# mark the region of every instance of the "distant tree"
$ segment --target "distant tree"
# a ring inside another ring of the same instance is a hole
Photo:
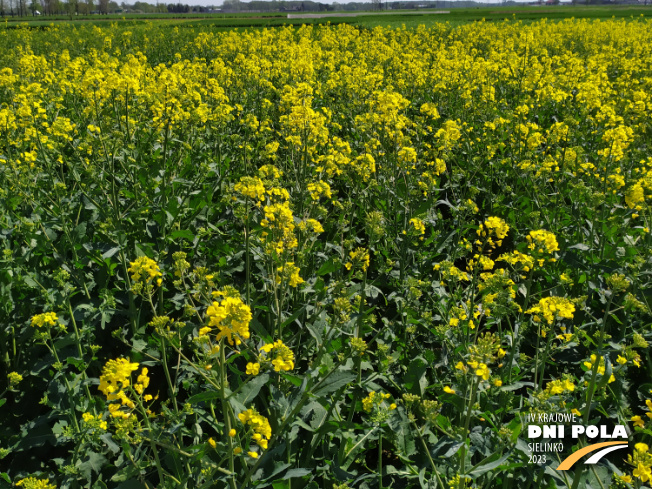
[[[134,10],[138,10],[145,13],[152,13],[157,11],[157,9],[155,5],[150,4],[146,2],[137,1],[134,5]]]
[[[242,2],[239,1],[241,0],[225,0],[223,4],[223,10],[227,11],[238,12],[242,10]]]
[[[167,12],[172,13],[186,13],[190,11],[190,9],[189,5],[185,4],[178,3],[175,5],[176,4],[171,4],[167,5]]]
[[[71,16],[79,14],[79,0],[68,0],[67,4],[69,15]]]

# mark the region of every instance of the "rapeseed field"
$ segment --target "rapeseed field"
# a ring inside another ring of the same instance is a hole
[[[642,488],[652,480],[651,314],[652,284],[652,30],[648,20],[503,22],[396,29],[325,25],[222,32],[203,27],[156,24],[0,29],[0,324],[0,487],[43,488],[402,488]],[[621,442],[609,456],[557,471],[568,456],[598,442]],[[564,434],[549,427],[567,425]]]

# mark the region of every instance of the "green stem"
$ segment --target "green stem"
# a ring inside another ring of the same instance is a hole
[[[540,374],[538,384],[539,389],[541,389],[545,373],[547,359],[549,355],[551,342],[551,338],[552,328],[547,337],[546,345],[542,357]]]
[[[227,436],[228,447],[229,469],[231,472],[231,476],[229,479],[229,484],[232,489],[236,489],[236,483],[234,469],[233,443],[230,435],[229,434],[231,430],[231,420],[225,393],[226,377],[226,365],[224,343],[223,338],[220,342],[220,397],[224,419],[225,429]]]
[[[361,327],[363,322],[364,314],[364,309],[366,298],[367,273],[365,270],[363,277],[362,289],[360,295],[360,305],[358,311],[359,316],[356,322],[356,337],[361,338]]]
[[[340,360],[311,390],[311,392],[305,391],[289,415],[285,417],[283,421],[271,438],[268,443],[268,450],[271,450],[271,448],[284,431],[287,425],[297,418],[296,416],[310,397],[311,393],[319,389],[320,386],[344,363]],[[244,489],[249,487],[248,486],[251,476],[255,473],[264,457],[260,457],[252,467],[250,467],[244,481],[240,487]]]
[[[77,348],[80,360],[84,361],[83,360],[83,354],[81,346],[81,336],[75,320],[71,304],[69,298],[67,300],[68,311],[74,328]],[[88,385],[84,383],[85,390],[89,401],[92,399],[89,389]],[[81,374],[83,379],[87,379],[86,370],[86,365]]]
[[[47,332],[49,339],[52,344],[52,347],[48,346],[47,341],[44,341],[44,345],[51,351],[54,357],[56,362],[61,368],[61,375],[63,376],[66,386],[66,392],[67,392],[70,405],[70,415],[74,426],[77,433],[81,432],[80,431],[79,425],[76,417],[74,407],[75,405],[73,396],[73,392],[68,380],[63,370],[63,365],[60,360],[52,337],[49,330]]]
[[[445,488],[443,481],[442,481],[436,466],[433,460],[427,445],[424,439],[421,431],[416,425],[414,421],[411,421],[413,428],[417,433],[419,439],[423,447],[433,471],[438,481],[441,488]]]
[[[382,431],[381,430],[379,437],[378,456],[378,467],[379,485],[379,489],[383,489],[382,478],[382,437]]]
[[[131,393],[135,398],[149,434],[149,438],[150,446],[154,454],[159,480],[161,487],[163,487],[164,483],[164,475],[162,465],[158,453],[157,447],[152,435],[153,435],[151,424],[150,424],[147,412],[142,403],[140,398],[130,386]]]
[[[600,329],[598,340],[598,350],[595,361],[592,367],[590,383],[587,390],[587,394],[585,410],[583,418],[584,426],[588,426],[591,409],[591,405],[594,394],[595,384],[600,363],[603,357],[602,352],[605,326],[610,311],[610,307],[613,300],[613,292],[609,299],[605,309],[605,313]],[[577,489],[581,478],[582,465],[578,464],[575,472],[571,489]]]
[[[471,393],[465,419],[464,430],[464,443],[461,450],[460,475],[465,475],[466,442],[466,439],[468,435],[472,409],[474,402],[476,391],[479,381],[475,381],[475,377],[472,381]],[[460,482],[459,489],[462,489],[465,479],[460,478]]]
[[[134,294],[131,289],[132,286],[127,264],[127,261],[121,246],[120,247],[120,251],[121,261],[123,265],[124,272],[128,287],[129,307],[129,320],[133,336],[135,337],[137,330],[137,319],[136,321],[137,314],[135,302],[134,298]]]
[[[165,342],[164,331],[159,332],[161,339],[160,349],[161,353],[161,360],[168,385],[170,389],[170,393],[173,401],[175,412],[177,415],[179,412],[176,398],[176,394],[174,386],[172,382],[167,363],[166,347]]]
[[[251,304],[250,297],[250,287],[251,283],[250,272],[250,244],[249,221],[249,215],[247,210],[247,213],[245,227],[245,255],[246,277],[246,304],[249,305]],[[248,198],[246,204],[248,210]]]

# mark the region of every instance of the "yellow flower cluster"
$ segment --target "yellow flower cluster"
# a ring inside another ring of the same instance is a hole
[[[462,271],[453,265],[453,263],[449,261],[444,261],[435,265],[434,268],[435,271],[440,271],[442,279],[446,280],[450,279],[456,281],[469,281],[470,277],[468,273]]]
[[[469,260],[466,267],[467,271],[471,272],[475,269],[476,265],[482,270],[488,271],[494,269],[495,262],[487,256],[483,255],[475,254],[471,260]]]
[[[280,340],[276,340],[275,342],[263,345],[260,350],[263,354],[263,360],[267,360],[267,355],[272,358],[271,362],[276,372],[293,370],[294,366],[294,354],[291,349]]]
[[[595,354],[591,354],[590,361],[586,361],[582,364],[590,371],[593,369],[595,364],[597,360],[597,356]],[[606,371],[605,362],[604,358],[600,356],[600,360],[597,369],[597,373],[600,375],[604,375]],[[613,374],[611,374],[608,380],[608,383],[611,383],[615,381],[615,378]]]
[[[86,412],[81,415],[83,420],[89,428],[94,429],[107,430],[108,426],[107,422],[102,420],[102,415],[95,416],[90,413]]]
[[[456,327],[460,325],[460,321],[464,321],[469,318],[464,307],[452,307],[450,312],[449,327]],[[470,328],[474,330],[474,327],[471,320]]]
[[[545,392],[550,395],[558,395],[567,392],[573,392],[575,389],[575,384],[568,379],[561,380],[557,379],[548,383],[546,386]]]
[[[56,489],[55,485],[49,483],[48,479],[39,479],[30,477],[20,480],[14,485],[22,487],[25,489]]]
[[[535,261],[533,257],[527,254],[522,253],[515,249],[512,253],[505,253],[500,256],[496,261],[504,261],[515,267],[517,271],[529,272],[534,267]]]
[[[145,256],[141,256],[134,261],[130,263],[128,270],[130,272],[132,281],[136,284],[139,283],[147,285],[154,283],[158,286],[160,286],[162,282],[162,274],[156,261]]]
[[[296,287],[305,281],[299,276],[300,268],[294,265],[294,262],[288,262],[283,266],[277,268],[276,283],[280,285],[283,281],[287,283],[292,287]]]
[[[416,233],[416,234],[421,235],[425,234],[425,224],[421,219],[417,218],[413,218],[409,221],[412,226],[413,226]]]
[[[635,426],[637,426],[641,428],[645,428],[645,423],[642,417],[638,415],[634,415],[631,419]],[[652,400],[649,399],[645,400],[648,411],[644,414],[646,415],[648,419],[652,419]]]
[[[16,386],[23,380],[23,376],[16,372],[10,372],[7,376],[7,380],[10,388],[12,388]]]
[[[359,177],[366,183],[373,175],[376,171],[376,165],[374,157],[370,154],[366,153],[355,158],[354,163],[351,165],[353,169],[355,175]]]
[[[652,479],[652,454],[649,450],[649,446],[645,443],[636,443],[632,454],[628,455],[627,459],[627,463],[634,468],[631,474],[642,482],[646,482]],[[631,476],[627,475],[624,475],[619,477],[624,482],[631,484],[633,482]]]
[[[251,408],[238,414],[239,420],[245,425],[250,426],[253,431],[252,439],[261,449],[267,449],[269,440],[271,439],[272,431],[268,419],[258,413],[255,409]]]
[[[265,206],[263,210],[265,218],[260,221],[261,226],[269,230],[261,235],[266,242],[268,252],[275,252],[280,255],[285,251],[297,247],[298,243],[294,231],[295,226],[294,217],[288,202],[282,202]]]
[[[316,235],[324,232],[324,229],[321,223],[315,219],[309,218],[300,222],[299,222],[297,226],[300,231],[305,232],[309,232],[316,236]]]
[[[572,319],[575,311],[575,306],[568,298],[552,296],[540,299],[538,304],[524,312],[528,314],[533,314],[533,322],[541,322],[541,315],[548,325],[550,325],[556,320],[563,319]]]
[[[56,313],[52,312],[48,312],[33,316],[31,320],[31,324],[32,326],[40,328],[44,326],[56,326],[58,319]]]
[[[479,225],[477,232],[478,237],[484,240],[477,239],[476,245],[481,246],[486,242],[490,247],[501,246],[503,239],[508,235],[509,227],[504,220],[498,217],[492,216]]]
[[[469,367],[474,370],[476,376],[481,378],[486,381],[489,380],[490,375],[490,371],[488,367],[485,363],[480,363],[473,361],[468,362]]]
[[[476,344],[469,346],[469,360],[465,363],[460,361],[456,364],[455,368],[465,374],[471,372],[480,379],[484,381],[490,381],[491,371],[488,364],[498,361],[506,355],[506,351],[501,346],[500,339],[497,335],[490,333],[486,333],[478,337]],[[493,384],[497,386],[503,385],[501,379],[494,379]]]
[[[246,366],[246,374],[249,375],[258,375],[260,371],[260,363],[256,362],[248,362]]]
[[[226,338],[229,343],[239,345],[243,339],[245,340],[250,337],[249,328],[249,324],[252,318],[251,310],[249,306],[243,303],[240,297],[235,297],[223,291],[217,294],[227,295],[220,302],[214,301],[212,305],[208,307],[206,314],[208,319],[208,326],[200,330],[200,335],[207,334],[215,327],[219,330],[216,337],[217,341]]]
[[[329,184],[321,180],[320,181],[308,183],[307,189],[310,194],[312,200],[317,201],[323,196],[327,198],[332,198],[331,189]]]
[[[370,391],[367,397],[362,400],[363,408],[366,412],[373,412],[374,408],[378,409],[382,407],[384,401],[390,398],[392,396],[388,393],[377,393],[373,391]],[[389,410],[394,410],[397,406],[395,403],[391,403],[388,407]]]
[[[234,190],[244,196],[255,201],[262,201],[265,199],[266,193],[265,185],[261,179],[257,177],[244,176],[240,180],[234,187]]]
[[[346,270],[350,270],[353,268],[359,268],[366,272],[370,264],[370,257],[368,249],[358,247],[356,250],[349,252],[350,261],[345,264]]]
[[[132,411],[135,407],[135,403],[127,395],[125,390],[129,388],[131,384],[131,373],[138,369],[139,364],[130,362],[127,359],[121,358],[116,360],[110,360],[106,363],[100,376],[100,383],[98,388],[106,397],[108,402],[120,400],[120,404],[114,403],[109,404],[108,408],[112,417],[119,418],[128,418],[131,414],[130,412],[121,410],[121,406],[125,406]],[[148,370],[144,367],[137,379],[137,383],[133,386],[133,390],[142,395],[143,391],[149,384]],[[144,395],[143,400],[147,401],[152,399],[152,395]]]
[[[526,238],[528,242],[528,248],[531,250],[535,250],[539,253],[553,253],[560,250],[555,234],[545,230],[535,230],[530,232]]]
[[[269,164],[259,167],[258,174],[260,178],[268,182],[274,182],[280,178],[283,174],[283,172],[279,170],[276,166]],[[275,146],[278,147],[278,143],[270,143]]]

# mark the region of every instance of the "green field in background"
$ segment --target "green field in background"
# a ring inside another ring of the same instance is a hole
[[[201,25],[210,25],[216,28],[258,28],[275,27],[284,25],[321,24],[329,23],[334,24],[346,23],[365,28],[372,28],[378,26],[405,27],[428,26],[442,22],[449,22],[454,25],[479,21],[502,21],[506,19],[528,22],[544,19],[557,20],[569,18],[588,18],[597,19],[647,17],[652,16],[652,6],[531,6],[507,7],[493,5],[482,8],[466,9],[440,9],[451,11],[447,14],[433,13],[426,11],[418,14],[413,10],[401,11],[391,15],[382,15],[372,12],[361,12],[359,17],[337,17],[338,12],[332,12],[332,16],[321,18],[287,18],[287,13],[276,12],[260,13],[198,14],[121,14],[76,16],[72,18],[64,16],[40,17],[36,19],[32,17],[5,18],[4,27],[9,28],[25,25],[32,27],[44,27],[53,23],[92,24],[102,25],[108,22],[117,22],[135,25],[150,22],[165,22],[178,27]]]

